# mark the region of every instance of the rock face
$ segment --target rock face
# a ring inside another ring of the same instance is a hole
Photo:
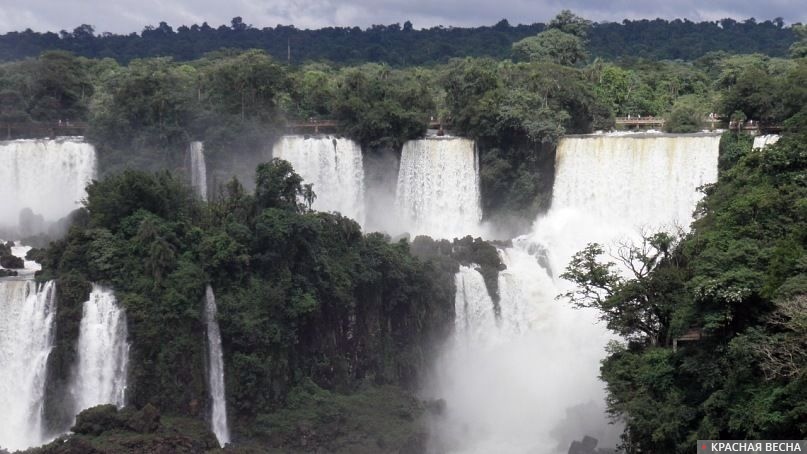
[[[611,454],[615,451],[608,449],[602,449],[604,448],[597,449],[598,440],[596,438],[588,436],[584,436],[582,441],[573,441],[569,449],[568,454]]]

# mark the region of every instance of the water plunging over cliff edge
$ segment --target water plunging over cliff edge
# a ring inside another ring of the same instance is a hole
[[[11,451],[23,449],[41,444],[45,441],[43,431],[43,399],[45,388],[47,359],[53,346],[53,324],[56,307],[55,288],[53,281],[38,285],[33,280],[19,279],[1,279],[0,284],[0,407],[3,415],[0,427],[0,447]]]
[[[492,324],[493,305],[484,313],[484,287],[472,292],[476,270],[461,268],[457,276],[456,335],[438,366],[434,396],[446,399],[445,418],[438,423],[433,442],[437,450],[460,453],[539,453],[567,452],[570,442],[587,434],[599,438],[601,447],[614,446],[619,429],[608,425],[604,413],[604,384],[597,379],[606,341],[613,338],[592,311],[574,309],[567,302],[554,299],[570,285],[558,278],[571,256],[592,241],[608,245],[617,240],[637,237],[639,228],[653,229],[689,226],[694,208],[701,195],[696,188],[716,181],[719,134],[673,135],[651,134],[626,136],[579,136],[562,138],[557,151],[552,206],[548,213],[536,220],[531,234],[514,239],[512,247],[499,250],[507,269],[499,275],[501,316]]]
[[[102,404],[113,404],[120,408],[125,405],[125,394],[127,382],[129,348],[126,315],[117,302],[113,292],[109,289],[93,284],[88,301],[84,302],[77,347],[77,359],[71,391],[73,397],[75,414],[85,409]]]
[[[207,184],[206,163],[204,153],[204,144],[200,141],[194,141],[189,144],[188,150],[190,163],[190,168],[191,186],[201,199],[207,201]]]
[[[778,134],[769,134],[767,135],[763,135],[754,137],[752,147],[752,149],[762,149],[770,145],[772,145],[779,141],[780,137]]]
[[[317,196],[311,208],[321,211],[334,211],[357,221],[360,225],[364,225],[365,216],[364,195],[364,173],[361,147],[353,140],[328,136],[307,136],[287,135],[276,142],[273,148],[273,157],[283,159],[291,163],[295,170],[304,180],[304,184],[313,184],[313,189]]]
[[[35,213],[43,215],[46,220],[53,221],[57,220],[80,206],[80,201],[86,196],[85,189],[86,185],[91,182],[96,173],[96,153],[94,147],[79,138],[62,138],[51,140],[24,140],[0,141],[0,194],[4,194],[0,208],[0,225],[16,224],[20,211],[27,207],[32,209]]]
[[[217,308],[214,294],[212,288],[208,285],[206,289],[204,312],[204,320],[206,328],[208,351],[208,380],[211,402],[211,427],[219,442],[223,448],[230,441],[230,434],[227,421],[224,374],[224,363],[219,325],[217,319]]]
[[[413,236],[420,235],[428,235],[437,238],[450,238],[479,234],[481,217],[479,170],[478,155],[474,141],[464,138],[444,136],[446,137],[430,137],[406,142],[403,147],[398,177],[396,196],[396,209],[405,229]]]

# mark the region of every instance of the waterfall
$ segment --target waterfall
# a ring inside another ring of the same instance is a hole
[[[473,140],[455,137],[429,137],[424,139],[408,141],[403,146],[396,193],[396,208],[404,226],[413,235],[423,234],[438,238],[460,237],[478,232],[482,214],[480,203],[478,154]]]
[[[57,220],[80,206],[80,201],[86,196],[85,187],[94,178],[96,170],[96,154],[93,146],[76,138],[62,138],[51,140],[26,140],[0,141],[0,194],[4,195],[0,208],[0,224],[16,222],[22,209],[27,207],[51,221]]]
[[[33,260],[27,260],[26,257],[27,253],[32,249],[30,246],[25,246],[17,241],[11,248],[12,255],[23,259],[24,268],[14,270],[18,273],[16,277],[23,278],[33,278],[37,271],[41,270],[41,265]],[[1,238],[0,242],[4,242]],[[4,267],[0,266],[0,270]]]
[[[557,151],[552,208],[536,220],[531,233],[513,240],[513,246],[499,250],[500,256],[507,269],[499,274],[500,316],[494,325],[484,319],[476,319],[476,334],[470,338],[458,336],[468,331],[469,317],[457,307],[456,335],[440,358],[433,394],[446,400],[446,417],[437,424],[436,448],[461,453],[510,452],[514,453],[567,452],[570,442],[587,434],[599,439],[601,447],[615,446],[620,428],[608,425],[604,410],[604,385],[597,377],[607,341],[614,338],[591,310],[573,309],[569,303],[554,299],[571,285],[558,277],[573,254],[592,241],[608,245],[618,240],[637,238],[638,229],[687,228],[700,195],[696,188],[717,180],[718,134],[677,135],[655,134],[623,136],[581,136],[562,138]],[[460,279],[467,281],[468,270],[461,269],[457,276],[457,302],[474,300],[466,295],[469,285],[459,286]]]
[[[465,340],[477,339],[487,334],[495,332],[495,326],[496,322],[493,302],[490,297],[481,274],[472,266],[461,266],[455,277],[456,291],[455,299],[456,329],[457,336]]]
[[[189,145],[188,149],[190,162],[190,167],[191,185],[202,200],[207,200],[207,186],[206,165],[204,153],[204,144],[200,141],[192,141]]]
[[[211,427],[222,448],[230,441],[230,435],[227,421],[225,391],[224,370],[224,364],[219,325],[217,319],[217,308],[214,294],[212,288],[208,285],[206,289],[204,312],[204,321],[206,325],[208,349],[208,373],[210,397],[212,402],[211,411]]]
[[[32,280],[16,280],[2,279],[0,283],[0,407],[3,415],[0,427],[0,447],[13,451],[43,444],[42,417],[47,360],[53,345],[53,322],[56,306],[55,290],[53,280],[39,286]]]
[[[776,143],[780,138],[780,136],[776,134],[770,134],[764,135],[754,137],[752,149],[762,149],[769,145]]]
[[[283,159],[291,163],[296,171],[304,180],[304,184],[312,184],[317,197],[311,208],[321,211],[333,211],[356,220],[360,225],[364,225],[365,212],[364,199],[364,172],[362,154],[360,146],[352,140],[327,136],[315,136],[311,137],[291,135],[282,137],[273,147],[273,157]]]
[[[128,333],[125,312],[120,308],[112,290],[93,284],[89,299],[84,303],[77,347],[77,362],[71,389],[74,401],[76,414],[85,409],[102,404],[113,404],[122,408],[125,404],[129,345],[127,341]]]
[[[604,228],[602,220],[617,228],[633,230],[638,226],[657,227],[677,225],[686,228],[691,221],[692,214],[701,195],[696,189],[701,185],[717,181],[717,156],[720,138],[719,134],[613,136],[589,136],[563,138],[557,150],[555,184],[553,190],[552,215],[564,210],[576,210],[599,223],[574,236],[589,241],[597,240]]]

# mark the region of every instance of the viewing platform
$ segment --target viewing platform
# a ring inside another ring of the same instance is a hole
[[[645,117],[640,116],[632,117],[615,117],[615,124],[618,126],[622,126],[628,129],[639,128],[657,128],[662,129],[664,126],[666,121],[664,117],[645,116]],[[707,117],[702,120],[702,124],[710,130],[714,130],[726,125],[725,120],[719,117]]]
[[[287,123],[286,127],[290,132],[301,133],[310,133],[317,134],[321,132],[335,132],[339,126],[338,121],[330,119],[311,119],[306,121],[294,121]],[[435,129],[441,131],[444,129],[444,122],[437,120],[430,120],[427,125],[428,129]]]
[[[646,117],[616,117],[615,122],[617,126],[623,126],[629,128],[654,127],[663,128],[665,121],[664,117],[652,117],[648,116]]]
[[[736,131],[738,130],[750,133],[776,133],[782,131],[782,126],[777,124],[761,123],[756,120],[749,120],[740,122],[734,121],[727,121],[724,117],[714,116],[703,118],[701,122],[705,129],[713,130],[726,128]],[[615,117],[615,124],[629,129],[648,128],[657,128],[662,129],[667,121],[662,117],[653,117],[649,116],[645,117],[632,117]]]
[[[743,131],[760,133],[764,134],[771,133],[779,133],[783,128],[781,124],[760,123],[759,121],[751,120],[743,122],[730,121],[728,125],[728,129],[735,131],[739,130]]]

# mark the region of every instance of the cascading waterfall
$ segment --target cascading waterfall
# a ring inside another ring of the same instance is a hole
[[[576,210],[599,223],[574,236],[585,242],[601,239],[603,231],[602,219],[623,232],[644,226],[652,228],[678,226],[687,228],[697,203],[702,196],[696,188],[717,180],[717,156],[720,138],[719,134],[699,134],[685,135],[649,134],[630,136],[585,136],[564,138],[558,146],[556,161],[556,170],[551,213],[544,219],[551,220],[559,211]]]
[[[658,134],[622,136],[581,136],[564,138],[558,146],[552,208],[535,222],[532,233],[515,239],[512,247],[499,250],[507,269],[499,275],[500,317],[495,324],[477,317],[477,333],[468,340],[468,321],[473,320],[457,308],[457,334],[441,359],[434,394],[446,400],[446,416],[436,427],[438,450],[467,453],[504,452],[516,453],[567,452],[570,442],[588,434],[600,440],[600,446],[614,446],[619,429],[608,425],[604,412],[604,385],[597,379],[605,344],[612,338],[593,311],[573,309],[569,303],[554,299],[571,285],[557,277],[573,254],[591,242],[609,243],[637,237],[640,229],[668,229],[676,226],[687,228],[700,195],[696,188],[717,180],[718,134],[677,135]],[[468,300],[467,286],[458,286],[457,305]],[[455,279],[467,281],[468,270],[461,269]]]
[[[86,196],[85,187],[94,178],[96,170],[96,155],[94,147],[78,138],[63,138],[52,140],[26,140],[0,141],[0,193],[4,196],[0,208],[0,224],[16,223],[21,210],[27,207],[51,221],[57,220],[80,206],[80,201]]]
[[[470,340],[477,339],[487,334],[495,332],[496,319],[493,302],[489,295],[482,275],[472,266],[460,266],[460,271],[455,275],[456,293],[455,297],[456,331],[457,337],[464,340]]]
[[[113,404],[122,408],[125,404],[125,394],[127,381],[129,345],[127,340],[128,334],[125,312],[118,304],[113,292],[109,289],[93,284],[88,301],[84,302],[77,347],[77,362],[71,390],[73,396],[76,414],[85,409],[102,404]]]
[[[304,180],[304,184],[312,184],[317,199],[312,203],[312,208],[321,211],[334,211],[357,221],[360,225],[364,225],[365,214],[364,197],[364,172],[361,148],[357,143],[349,139],[326,136],[305,136],[289,135],[281,138],[273,147],[273,157],[283,159],[290,162],[296,171]]]
[[[776,143],[780,138],[780,136],[776,134],[769,134],[767,135],[763,135],[754,137],[753,142],[752,149],[762,149],[768,146]]]
[[[43,443],[43,400],[45,388],[47,360],[53,345],[53,321],[56,308],[55,288],[53,280],[39,286],[32,280],[16,280],[2,279],[0,283],[0,406],[3,415],[0,427],[0,447],[11,451],[23,449]]]
[[[206,165],[204,153],[204,144],[200,141],[192,141],[189,145],[188,149],[190,162],[190,169],[191,185],[202,200],[207,200],[207,186]]]
[[[424,139],[407,141],[403,146],[396,193],[396,208],[403,224],[413,236],[421,234],[439,238],[461,237],[479,232],[481,216],[478,156],[474,141],[467,138],[447,137],[428,137]]]
[[[212,288],[208,285],[206,289],[204,312],[204,321],[206,326],[208,349],[208,375],[210,396],[212,401],[211,410],[211,427],[219,442],[222,447],[230,442],[230,434],[227,420],[225,395],[224,364],[219,325],[217,319],[217,308],[214,294]]]

